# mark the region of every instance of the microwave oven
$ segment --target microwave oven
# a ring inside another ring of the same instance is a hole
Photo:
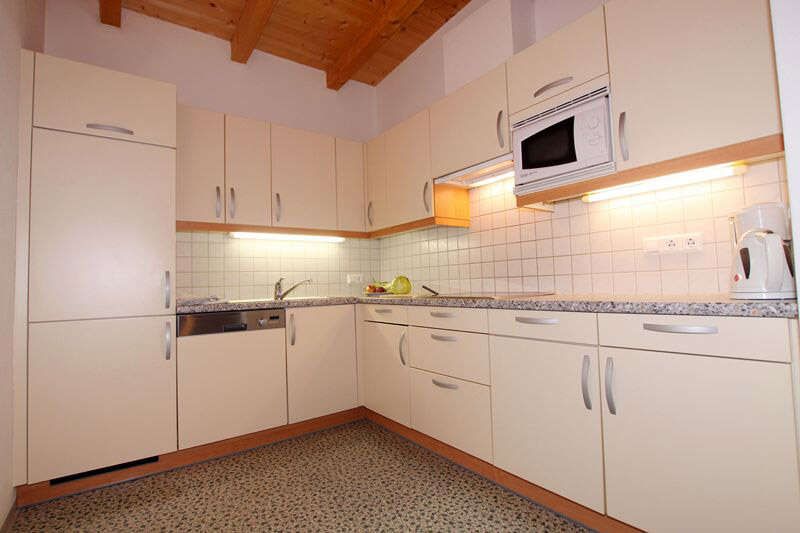
[[[512,127],[513,150],[515,170],[515,193],[519,195],[540,191],[609,174],[615,170],[610,124],[609,92],[607,86],[516,123]]]

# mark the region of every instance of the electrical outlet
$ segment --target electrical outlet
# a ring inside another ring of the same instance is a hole
[[[348,274],[346,275],[346,279],[347,285],[362,284],[363,284],[363,274],[361,273],[351,273],[353,274]]]
[[[702,234],[698,232],[699,233],[690,233],[685,235],[684,240],[684,247],[687,252],[696,251],[701,251],[703,248],[703,243]]]
[[[701,232],[693,233],[668,235],[649,237],[643,239],[643,247],[646,252],[658,254],[669,254],[683,252],[691,252],[703,250],[703,240]]]

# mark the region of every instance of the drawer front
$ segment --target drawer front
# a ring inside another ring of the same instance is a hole
[[[411,366],[453,377],[490,385],[490,371],[488,335],[484,334],[441,330],[417,327],[410,327],[409,332],[410,347],[409,352]]]
[[[486,309],[479,309],[444,307],[410,306],[408,310],[408,320],[411,325],[454,330],[480,332],[484,333],[488,332],[488,315]]]
[[[551,312],[534,311],[489,310],[490,333],[500,335],[588,344],[597,344],[597,315],[592,313]]]
[[[414,429],[488,462],[492,462],[491,416],[490,387],[468,382],[416,369],[411,369],[411,422]]]
[[[389,305],[367,304],[362,307],[363,311],[362,316],[364,320],[376,322],[399,324],[408,324],[408,320],[407,307],[399,305]]]
[[[176,87],[170,84],[37,53],[35,72],[34,126],[173,147],[176,147],[176,124],[177,118]]]
[[[680,316],[676,315],[647,315],[599,314],[600,345],[608,346],[730,357],[779,362],[790,362],[789,325],[788,319],[772,318]]]

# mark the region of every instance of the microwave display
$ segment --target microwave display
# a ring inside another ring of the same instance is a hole
[[[520,150],[522,158],[522,169],[528,169],[544,168],[576,162],[577,158],[574,135],[575,135],[575,117],[571,116],[535,133],[522,140],[520,144]]]

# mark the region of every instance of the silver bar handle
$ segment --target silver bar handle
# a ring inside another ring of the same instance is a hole
[[[379,314],[388,314],[392,312],[392,310],[391,309],[381,308],[377,308],[379,309],[375,309],[374,311]]]
[[[134,131],[130,129],[122,127],[111,125],[99,123],[87,123],[85,128],[89,129],[105,131],[127,135],[134,135]]]
[[[645,323],[643,325],[643,329],[649,331],[665,333],[682,334],[717,334],[718,330],[717,326],[678,325]]]
[[[430,186],[430,182],[426,181],[423,187],[423,192],[422,192],[424,208],[427,213],[430,213],[431,209],[429,198],[428,200]]]
[[[165,273],[164,282],[165,304],[165,308],[169,309],[171,305],[171,279],[170,270],[166,270]]]
[[[235,191],[234,187],[230,187],[230,208],[229,212],[231,219],[235,218],[236,209],[235,196]]]
[[[169,361],[171,359],[172,347],[172,329],[170,321],[166,321],[165,326],[165,359]]]
[[[538,89],[534,93],[535,98],[548,91],[559,86],[567,84],[572,82],[574,78],[572,76],[569,76],[553,81],[544,85]]]
[[[449,383],[443,382],[432,378],[432,382],[435,386],[446,389],[454,390],[458,389],[458,385],[453,383]]]
[[[276,222],[280,222],[282,214],[282,206],[280,193],[276,193],[275,195],[276,203]]]
[[[404,345],[406,337],[406,332],[404,331],[399,340],[398,350],[400,359],[403,366],[406,366],[406,361],[404,351]]]
[[[503,108],[497,112],[496,127],[496,132],[499,146],[503,149],[505,145],[505,142],[503,136],[502,119],[504,111]]]
[[[620,113],[618,126],[619,136],[620,149],[623,160],[626,161],[629,159],[629,152],[626,134],[626,112],[624,111]]]
[[[370,226],[374,226],[373,211],[373,202],[369,201],[367,209],[367,218]]]
[[[222,213],[222,207],[221,188],[220,186],[216,186],[216,197],[215,212],[216,218],[220,218]]]
[[[615,415],[617,414],[613,388],[614,380],[614,362],[612,357],[608,357],[606,361],[605,378],[605,385],[606,399],[608,410],[611,415]]]
[[[559,323],[559,318],[548,318],[528,317],[524,317],[516,316],[515,321],[519,323],[534,325],[555,325]]]
[[[432,340],[434,340],[444,342],[457,342],[457,338],[453,336],[444,335],[436,334],[431,334],[430,336]]]
[[[583,357],[581,377],[581,387],[583,399],[583,403],[587,410],[592,410],[592,405],[588,384],[590,369],[590,363],[591,363],[589,355],[584,355]]]
[[[296,335],[295,318],[294,313],[290,314],[290,346],[294,346],[296,342]]]
[[[454,318],[455,316],[454,314],[449,312],[431,311],[429,316],[436,318]]]

